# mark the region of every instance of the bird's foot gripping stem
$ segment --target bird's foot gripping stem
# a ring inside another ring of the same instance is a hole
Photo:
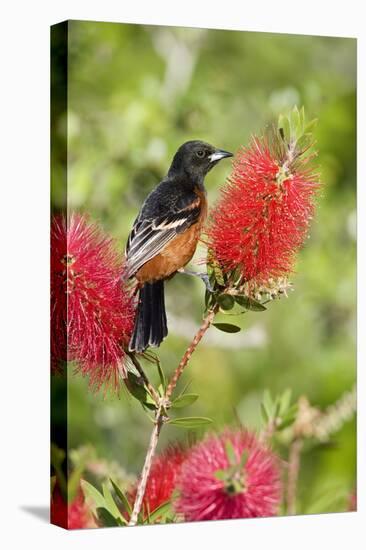
[[[203,281],[208,292],[213,293],[214,291],[213,287],[212,287],[208,276],[207,273],[202,273],[184,269],[185,268],[182,268],[177,271],[180,273],[192,276],[196,276],[200,278]]]

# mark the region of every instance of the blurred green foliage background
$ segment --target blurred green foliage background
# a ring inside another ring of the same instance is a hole
[[[72,21],[69,25],[68,86],[68,209],[86,212],[114,236],[122,250],[134,219],[146,195],[164,177],[176,148],[186,140],[198,138],[234,152],[271,121],[295,105],[304,105],[308,118],[318,117],[316,135],[321,177],[324,185],[309,240],[301,253],[293,279],[294,290],[287,299],[271,303],[266,313],[250,313],[233,321],[244,328],[240,334],[229,335],[212,328],[192,358],[181,385],[191,380],[190,390],[201,396],[187,414],[213,417],[215,430],[238,421],[253,429],[260,428],[260,402],[265,387],[275,394],[290,386],[295,399],[305,394],[312,404],[325,408],[353,386],[356,377],[355,330],[356,283],[356,43],[353,39]],[[127,472],[137,474],[141,468],[151,427],[140,405],[123,391],[120,396],[90,393],[86,379],[69,376],[69,447],[92,444],[101,458],[117,461]],[[316,499],[333,494],[325,510],[344,510],[344,499],[337,503],[334,494],[345,495],[354,488],[356,472],[355,422],[349,422],[336,434],[333,445],[314,449],[304,456],[299,491],[300,512],[307,512]],[[158,351],[167,374],[173,371],[199,323],[203,310],[204,285],[194,278],[179,275],[165,286],[170,335]],[[222,162],[206,178],[209,201],[213,203],[230,170],[229,162]],[[187,431],[168,426],[161,435],[160,450],[171,440],[187,438]],[[55,176],[62,173],[61,160],[56,158],[53,169]],[[60,207],[60,198],[54,185],[53,207]],[[59,114],[59,132],[64,130],[66,113]],[[157,379],[154,366],[146,366],[150,377]],[[204,257],[202,248],[196,257]]]

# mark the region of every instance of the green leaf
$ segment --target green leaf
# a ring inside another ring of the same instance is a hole
[[[278,122],[277,126],[279,130],[284,130],[284,123],[285,119],[284,115],[280,114],[278,118]]]
[[[303,134],[305,129],[305,110],[304,106],[302,106],[299,112],[300,118],[300,128],[301,134]]]
[[[213,265],[215,261],[214,259],[214,255],[212,249],[208,248],[207,253],[207,263],[206,267],[209,278],[211,278],[211,277],[213,273]]]
[[[96,511],[98,518],[104,527],[111,527],[120,526],[121,522],[116,519],[107,509],[103,507],[99,507]]]
[[[274,419],[278,419],[279,417],[280,405],[280,401],[278,397],[277,396],[274,402],[274,410],[273,415],[272,415]]]
[[[166,422],[166,424],[168,424],[186,428],[191,428],[193,429],[201,426],[210,424],[213,422],[212,419],[205,417],[184,417],[180,418],[172,419]]]
[[[314,130],[318,122],[318,119],[314,118],[316,119],[313,119],[306,124],[304,129],[304,133],[311,134],[313,130]]]
[[[132,361],[132,360],[130,361],[126,361],[126,366],[127,372],[129,372],[133,374],[137,377],[140,377],[140,374],[138,370]]]
[[[141,403],[141,404],[145,411],[148,415],[151,418],[148,413],[147,410],[151,411],[156,410],[156,405],[153,405],[149,403],[144,402],[146,403]]]
[[[183,389],[180,394],[180,396],[185,394],[185,393],[191,384],[192,382],[192,380],[188,380],[188,381],[185,385]]]
[[[290,405],[292,392],[290,388],[287,388],[283,393],[280,398],[280,404],[279,413],[281,416],[286,413]]]
[[[217,328],[217,329],[227,333],[236,333],[240,331],[242,329],[241,328],[235,325],[230,324],[226,323],[213,323],[213,326]]]
[[[235,302],[234,298],[230,295],[226,294],[222,294],[218,296],[217,301],[221,310],[226,311],[227,311],[231,310],[234,306]]]
[[[242,268],[239,266],[232,270],[228,275],[228,280],[232,282],[232,286],[235,287],[239,287],[240,285],[241,279],[242,281],[243,275]]]
[[[157,407],[156,403],[150,394],[150,393],[147,392],[146,395],[146,401],[142,402],[141,404],[146,407],[150,410],[155,410]]]
[[[289,142],[290,138],[290,125],[288,117],[283,115],[280,115],[279,119],[278,128],[283,130],[283,138],[286,144]]]
[[[298,405],[297,403],[293,403],[289,408],[286,414],[289,415],[296,416],[298,412]]]
[[[116,504],[108,487],[106,483],[103,483],[103,493],[107,510],[108,510],[115,519],[120,518],[122,522],[127,523],[125,519],[122,515]]]
[[[191,393],[192,394],[184,394],[179,396],[175,399],[173,400],[171,404],[171,408],[182,408],[188,406],[192,404],[198,399],[199,395]]]
[[[249,302],[249,298],[247,296],[241,295],[236,295],[235,298],[235,300],[240,306],[246,308],[244,309],[248,309]]]
[[[157,408],[156,404],[154,400],[147,389],[142,378],[136,375],[131,372],[128,372],[128,377],[125,381],[125,384],[130,394],[139,401],[142,405],[150,410],[154,410]]]
[[[92,504],[94,509],[101,507],[106,507],[104,496],[98,491],[95,487],[85,480],[81,480],[81,487],[84,494],[85,498],[90,500]]]
[[[245,449],[244,448],[239,464],[239,471],[240,471],[244,468],[249,456],[249,452]]]
[[[209,249],[207,257],[207,271],[209,278],[210,282],[214,287],[216,282],[217,282],[219,286],[225,286],[225,282],[224,278],[223,273],[217,261],[214,257],[213,251]]]
[[[266,310],[267,308],[259,302],[255,300],[252,298],[245,296],[235,296],[235,301],[241,306],[248,310],[257,312],[261,312]]]
[[[264,408],[263,402],[260,404],[262,416],[263,417],[263,421],[267,424],[270,418],[269,417],[265,407]]]
[[[227,475],[227,470],[223,469],[219,469],[214,472],[214,477],[219,480],[222,481],[226,481],[227,479],[228,473]]]
[[[132,396],[142,403],[148,402],[148,398],[149,396],[147,391],[144,385],[142,378],[137,376],[131,372],[128,372],[128,376],[125,380],[125,384],[128,390]]]
[[[171,504],[170,500],[169,500],[158,506],[153,512],[149,514],[149,522],[151,523],[156,520],[160,518],[165,519],[171,510]]]
[[[220,286],[225,286],[225,282],[221,269],[217,266],[215,266],[214,271],[215,278],[217,282]]]
[[[295,421],[297,414],[298,409],[298,405],[296,403],[289,407],[287,411],[281,418],[281,423],[279,427],[280,430],[284,429],[290,425]]]
[[[164,392],[165,394],[166,386],[166,378],[160,362],[161,361],[157,360],[157,365],[160,381]]]
[[[286,146],[295,145],[298,151],[305,150],[311,145],[312,137],[312,132],[317,121],[316,119],[307,122],[306,119],[305,110],[303,106],[299,109],[296,105],[287,115],[280,115],[278,121],[278,128]]]
[[[247,309],[251,310],[249,311],[261,312],[267,310],[267,309],[264,305],[257,301],[251,298],[248,298],[249,301]]]
[[[131,505],[126,496],[112,479],[110,479],[110,481],[117,496],[123,505],[123,506],[128,513],[130,516],[132,512],[132,509]]]
[[[300,137],[301,133],[300,120],[300,115],[297,106],[295,106],[290,115],[291,132],[292,136],[291,137],[295,140],[296,140]]]
[[[210,290],[206,290],[205,293],[205,310],[207,310],[216,303],[216,298],[214,293],[209,291]],[[213,284],[215,282],[210,280],[210,283]]]
[[[294,423],[295,417],[287,417],[289,418],[285,418],[281,419],[281,422],[280,425],[276,428],[280,431],[288,427]]]
[[[267,389],[266,389],[263,394],[262,404],[265,411],[267,415],[269,420],[274,418],[275,409],[275,405],[273,401],[269,390]]]

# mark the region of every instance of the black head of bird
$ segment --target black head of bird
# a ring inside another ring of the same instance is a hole
[[[193,180],[202,181],[205,176],[221,159],[234,156],[229,152],[215,147],[205,142],[198,140],[194,140],[192,141],[188,141],[179,147],[173,159],[168,175],[186,175]]]

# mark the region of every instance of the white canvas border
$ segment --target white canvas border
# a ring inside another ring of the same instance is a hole
[[[359,54],[358,106],[359,130],[358,214],[365,212],[365,130],[360,121],[365,121],[365,41],[362,32],[362,2],[323,2],[310,0],[305,3],[278,1],[241,2],[237,0],[168,2],[161,0],[136,0],[130,3],[102,0],[49,2],[21,2],[16,0],[3,7],[1,80],[2,110],[2,165],[1,176],[2,206],[2,334],[1,378],[2,438],[1,469],[2,477],[0,502],[2,522],[1,537],[5,542],[4,548],[17,548],[23,545],[40,548],[93,548],[107,547],[176,549],[206,546],[214,549],[223,547],[300,549],[319,548],[343,549],[348,546],[359,548],[364,544],[365,488],[366,443],[365,434],[365,346],[362,334],[365,323],[365,248],[364,244],[366,217],[359,214],[358,230],[359,330],[358,371],[359,436],[358,447],[358,513],[218,522],[131,529],[111,529],[67,533],[48,524],[26,511],[24,507],[45,507],[48,501],[48,427],[49,423],[48,352],[47,342],[48,328],[48,249],[49,159],[49,25],[68,18],[277,32],[357,37]]]

